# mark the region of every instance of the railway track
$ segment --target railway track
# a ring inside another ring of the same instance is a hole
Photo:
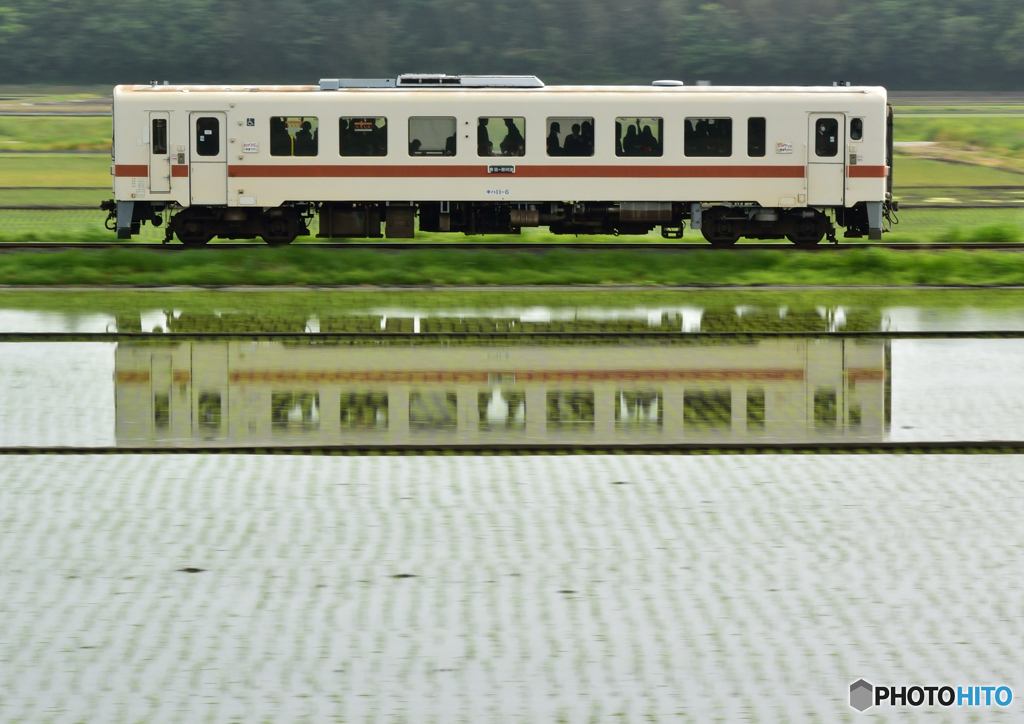
[[[718,251],[730,252],[779,250],[803,252],[831,252],[870,249],[882,249],[902,251],[989,250],[1024,252],[1024,243],[987,243],[977,242],[955,243],[929,243],[841,242],[837,244],[821,243],[812,247],[798,247],[787,242],[769,243],[741,243],[727,247],[716,247],[701,240],[681,243],[665,242],[567,242],[545,243],[511,242],[299,242],[291,246],[342,251],[370,250],[383,251],[445,250],[478,250],[524,251],[540,253],[561,250],[589,251],[618,250],[671,252]],[[195,250],[179,243],[137,242],[0,242],[0,253],[27,251],[104,250],[120,248],[145,250],[170,253]],[[200,248],[206,250],[273,249],[261,242],[238,243],[226,242],[213,242]]]

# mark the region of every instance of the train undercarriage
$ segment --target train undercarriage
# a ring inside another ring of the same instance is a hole
[[[860,203],[852,207],[821,210],[812,208],[773,208],[747,203],[713,205],[671,202],[559,202],[526,204],[483,202],[387,202],[381,203],[297,202],[267,209],[257,208],[194,206],[183,208],[150,202],[107,202],[101,207],[109,211],[108,228],[117,230],[119,238],[131,238],[147,222],[159,227],[168,215],[165,243],[176,237],[187,246],[201,246],[214,239],[262,239],[269,245],[287,245],[300,236],[309,236],[312,219],[319,217],[318,239],[384,238],[413,239],[418,224],[419,231],[473,234],[520,234],[523,228],[546,227],[555,235],[645,235],[660,227],[662,238],[681,239],[687,224],[714,246],[731,246],[742,238],[761,240],[788,240],[799,246],[813,246],[825,239],[836,241],[836,226],[845,228],[844,238],[879,238],[897,205],[893,202]]]

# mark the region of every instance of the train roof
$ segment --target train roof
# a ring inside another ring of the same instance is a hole
[[[358,79],[321,79],[317,85],[222,85],[172,84],[154,81],[146,85],[120,85],[114,90],[121,93],[152,92],[239,93],[248,92],[301,93],[326,92],[400,92],[407,91],[430,92],[466,92],[511,91],[527,92],[588,93],[780,93],[784,94],[837,93],[861,94],[885,91],[877,86],[853,86],[847,83],[839,83],[827,86],[738,86],[699,84],[689,86],[678,80],[656,80],[650,85],[576,85],[548,86],[535,76],[459,76],[439,74],[404,74],[396,78]]]

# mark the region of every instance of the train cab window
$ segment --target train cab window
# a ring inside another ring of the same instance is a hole
[[[863,138],[863,119],[859,118],[853,118],[850,123],[850,141],[861,141]]]
[[[339,151],[341,156],[365,157],[370,156],[387,156],[387,119],[383,117],[342,117],[340,121]]]
[[[495,156],[525,156],[525,117],[479,117],[477,127],[477,143],[478,155],[482,157]]]
[[[547,138],[546,145],[548,157],[568,156],[583,157],[593,156],[595,147],[594,118],[590,117],[548,117],[547,122]]]
[[[764,157],[766,154],[766,119],[761,117],[748,118],[748,157]]]
[[[634,118],[618,117],[615,122],[616,140],[616,155],[631,157],[659,157],[663,155],[663,119],[650,117],[644,118]]]
[[[688,157],[730,157],[732,153],[732,146],[733,124],[731,118],[686,118],[684,126],[684,154]]]
[[[152,125],[151,142],[153,155],[166,155],[168,151],[167,148],[167,119],[152,119]]]
[[[409,122],[409,156],[455,156],[457,149],[457,126],[455,117],[410,117]]]
[[[198,156],[218,156],[220,152],[219,118],[214,117],[201,117],[196,120],[196,151]]]
[[[834,157],[838,155],[839,149],[838,136],[838,120],[833,118],[819,118],[815,125],[815,153],[817,157]]]
[[[270,156],[318,156],[318,119],[314,117],[271,117],[270,122]]]

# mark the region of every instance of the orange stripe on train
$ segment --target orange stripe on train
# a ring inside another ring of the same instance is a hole
[[[804,166],[677,166],[557,165],[531,166],[515,165],[515,174],[489,174],[485,165],[324,165],[264,164],[260,165],[230,165],[228,173],[229,177],[244,178],[492,178],[498,179],[521,178],[576,178],[580,177],[601,178],[805,178]]]

